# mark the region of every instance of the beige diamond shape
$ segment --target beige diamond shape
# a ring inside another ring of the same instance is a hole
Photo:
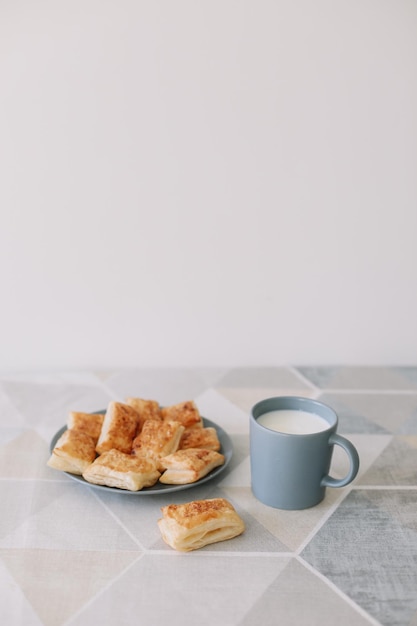
[[[298,551],[307,539],[321,524],[330,514],[338,501],[344,495],[340,489],[327,490],[325,499],[318,506],[299,511],[287,511],[266,506],[256,499],[250,488],[226,487],[222,486],[222,490],[244,510],[253,517],[273,535],[292,551]]]
[[[354,603],[349,603],[322,578],[296,559],[292,559],[287,566],[272,583],[247,614],[244,619],[239,622],[242,626],[252,626],[261,612],[273,616],[273,623],[286,625],[317,624],[321,626],[334,626],[337,622],[338,626],[368,626],[372,623]]]
[[[122,551],[114,553],[89,551],[21,550],[12,549],[1,551],[3,561],[45,626],[55,626],[67,620],[107,585],[139,558],[140,553]]]
[[[48,445],[36,432],[30,430],[22,433],[17,437],[0,448],[0,476],[4,478],[51,478],[52,472],[46,465],[49,455]]]
[[[7,568],[4,562],[0,559],[0,594],[1,620],[2,624],[8,626],[12,624],[21,624],[27,626],[43,626],[41,621],[28,601],[22,591],[20,587],[13,578]]]
[[[104,551],[121,550],[136,552],[138,548],[137,544],[124,528],[113,517],[104,510],[101,502],[95,497],[88,487],[84,488],[74,484],[63,485],[61,495],[57,497],[58,490],[56,484],[52,490],[50,483],[45,482],[35,487],[38,498],[49,502],[39,510],[30,514],[15,528],[0,540],[0,544],[3,548],[62,549],[78,551],[83,550],[100,550]],[[71,523],[67,522],[70,516]]]
[[[349,434],[344,436],[356,447],[359,455],[360,465],[358,475],[353,485],[357,484],[364,474],[375,461],[382,453],[392,440],[392,435],[368,434]],[[347,474],[349,466],[349,461],[346,452],[339,446],[335,445],[333,455],[330,473],[336,477],[342,477]]]
[[[288,557],[270,558],[256,556],[250,557],[250,563],[240,556],[233,556],[210,558],[201,550],[189,554],[155,555],[147,554],[115,582],[107,593],[102,594],[96,599],[76,618],[71,623],[78,626],[89,624],[104,624],[108,626],[119,623],[135,626],[188,625],[237,625],[245,614],[259,599],[288,563]]]
[[[398,436],[397,439],[406,443],[411,447],[417,449],[417,435],[405,435],[403,436]]]

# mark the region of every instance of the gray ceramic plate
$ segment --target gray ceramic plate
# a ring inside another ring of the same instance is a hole
[[[175,492],[194,487],[209,481],[216,477],[224,471],[232,458],[233,449],[231,440],[228,434],[219,426],[207,418],[203,418],[203,423],[205,427],[215,427],[221,446],[220,452],[225,456],[225,461],[223,465],[216,468],[197,482],[183,485],[167,485],[158,482],[153,486],[135,492],[121,489],[92,484],[86,481],[82,476],[64,472],[69,477],[88,486],[96,489],[130,495],[137,495],[141,496]],[[50,444],[50,452],[55,447],[56,443],[59,438],[68,427],[64,426],[53,437]],[[105,413],[105,410],[96,412]]]

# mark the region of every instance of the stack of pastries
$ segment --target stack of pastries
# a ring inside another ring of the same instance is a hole
[[[47,464],[55,469],[80,475],[90,483],[134,491],[155,485],[158,481],[165,484],[183,484],[194,483],[206,475],[214,468],[224,464],[225,458],[220,452],[221,446],[215,429],[204,425],[196,404],[190,400],[162,408],[157,401],[133,397],[128,397],[124,403],[111,400],[104,415],[78,412],[70,412],[67,422],[67,428],[55,445]]]

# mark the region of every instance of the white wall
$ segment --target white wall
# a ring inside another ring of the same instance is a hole
[[[410,0],[0,0],[0,216],[0,276],[2,291],[0,314],[0,370],[73,367],[312,364],[413,364],[417,357],[417,2]]]

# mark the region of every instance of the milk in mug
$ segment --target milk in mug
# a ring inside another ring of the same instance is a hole
[[[257,420],[258,424],[275,431],[288,434],[310,434],[323,431],[329,428],[329,422],[317,414],[308,411],[287,409],[282,409],[268,412],[261,415]]]

